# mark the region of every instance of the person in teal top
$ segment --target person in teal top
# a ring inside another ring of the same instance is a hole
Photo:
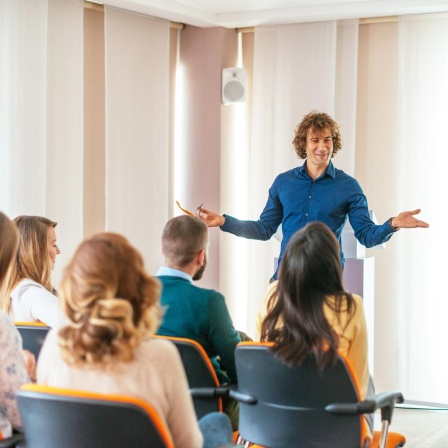
[[[237,383],[234,353],[236,346],[241,341],[241,337],[234,327],[225,302],[224,296],[216,290],[201,288],[192,283],[200,279],[206,267],[209,242],[208,226],[198,218],[193,216],[186,215],[173,218],[166,224],[162,237],[162,251],[165,258],[165,265],[159,269],[157,275],[162,284],[161,304],[164,309],[164,316],[157,334],[167,336],[190,338],[200,343],[208,355],[216,371],[220,383]]]

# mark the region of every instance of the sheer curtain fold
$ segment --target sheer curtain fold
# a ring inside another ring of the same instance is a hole
[[[257,219],[266,203],[269,188],[278,174],[302,164],[302,160],[297,159],[292,143],[295,127],[311,109],[326,112],[338,119],[339,115],[349,127],[347,131],[353,141],[355,124],[352,120],[356,111],[357,22],[329,22],[263,27],[256,27],[255,32],[251,145],[249,149],[249,162],[246,174],[247,186],[234,200],[235,204],[243,199],[249,205],[245,215],[237,216],[243,219]],[[245,327],[249,334],[254,334],[255,320],[259,305],[274,270],[274,258],[278,256],[280,244],[273,238],[268,242],[250,241],[247,259],[242,263],[248,270],[240,273],[237,283],[240,289],[247,289],[249,305]],[[354,158],[354,147],[346,151],[351,154],[347,159]],[[242,257],[239,253],[232,253],[229,257]],[[348,161],[347,165],[351,170],[354,162]],[[231,203],[227,207],[231,215]]]
[[[21,0],[2,2],[1,15],[1,39],[2,65],[0,85],[2,99],[0,123],[2,133],[0,175],[2,186],[0,193],[0,208],[12,218],[20,214],[47,216],[59,223],[57,230],[60,241],[65,241],[53,277],[56,285],[60,276],[61,267],[82,236],[82,210],[80,205],[82,196],[82,163],[83,93],[82,89],[83,21],[83,2],[67,0]]]
[[[48,7],[47,59],[46,122],[46,213],[49,218],[58,222],[57,235],[61,245],[62,253],[55,268],[54,278],[60,277],[65,263],[69,258],[83,238],[83,122],[84,118],[83,85],[83,18],[84,6],[82,1],[60,0],[49,0]]]
[[[106,110],[106,229],[125,234],[143,253],[148,270],[154,273],[163,260],[160,250],[161,233],[169,215],[169,58],[169,22],[105,6]]]
[[[339,21],[337,27],[336,71],[335,104],[334,116],[340,126],[340,130],[343,138],[343,150],[340,151],[335,159],[335,163],[337,167],[353,177],[355,174],[355,146],[357,118],[356,120],[357,105],[358,49],[359,20],[351,20]]]
[[[48,0],[7,1],[3,1],[2,16],[2,50],[3,54],[1,71],[2,81],[1,87],[2,115],[0,122],[2,129],[2,163],[0,167],[0,177],[4,186],[0,191],[1,199],[0,208],[11,217],[21,214],[46,214],[46,108],[47,20]]]
[[[399,184],[398,198],[401,209],[408,210],[417,206],[422,208],[422,218],[431,224],[430,229],[402,232],[397,242],[400,262],[396,286],[399,299],[399,364],[398,385],[408,399],[448,403],[448,392],[445,373],[448,367],[448,362],[441,352],[440,345],[446,338],[446,315],[448,311],[444,281],[445,273],[443,257],[447,250],[447,240],[445,234],[445,192],[448,187],[445,170],[445,164],[440,157],[444,155],[447,148],[441,136],[446,125],[446,100],[448,93],[446,78],[448,71],[448,16],[423,15],[399,18],[399,165],[397,169]]]

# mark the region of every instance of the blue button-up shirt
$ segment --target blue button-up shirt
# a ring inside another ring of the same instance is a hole
[[[357,180],[338,169],[336,169],[331,161],[323,175],[314,180],[306,173],[306,163],[302,166],[278,175],[271,187],[265,208],[257,221],[244,221],[225,214],[226,220],[221,230],[250,239],[267,240],[271,238],[281,223],[283,236],[279,260],[279,265],[287,244],[292,235],[307,224],[314,221],[324,222],[335,234],[340,244],[342,230],[348,217],[356,237],[360,243],[367,247],[372,247],[388,241],[394,232],[388,221],[381,225],[375,225],[369,215],[367,200]],[[341,248],[341,259],[344,264],[344,256]],[[277,278],[276,271],[273,278]]]

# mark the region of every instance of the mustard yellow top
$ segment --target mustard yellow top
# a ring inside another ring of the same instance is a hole
[[[339,337],[339,351],[347,357],[351,365],[356,376],[361,394],[361,400],[365,397],[367,392],[369,381],[368,359],[367,348],[367,330],[362,299],[359,295],[352,294],[356,305],[356,311],[347,326],[348,314],[344,308],[338,318],[334,311],[331,307],[324,305],[324,313],[329,323]],[[267,313],[267,303],[274,289],[277,286],[278,280],[269,285],[264,298],[261,304],[257,318],[257,329],[256,340],[260,340],[261,328],[263,320]],[[282,321],[278,321],[278,326],[282,325]]]

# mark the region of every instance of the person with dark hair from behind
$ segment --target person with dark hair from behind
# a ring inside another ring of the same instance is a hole
[[[51,277],[56,258],[60,252],[56,239],[55,227],[58,224],[44,217],[23,215],[13,219],[19,233],[19,247],[11,271],[11,275],[7,285],[3,308],[11,317],[15,321],[28,322],[39,321],[51,327],[59,326],[62,315],[61,309],[52,284]]]
[[[11,320],[4,312],[0,310],[0,438],[11,436],[12,428],[21,431],[21,420],[16,400],[16,393],[22,384],[35,380],[35,372],[36,362],[33,354],[28,351],[22,349],[22,338]],[[19,238],[17,230],[12,221],[0,211],[0,291],[4,292],[4,284],[17,249]]]
[[[145,400],[155,408],[169,430],[176,448],[211,448],[225,446],[231,443],[232,430],[229,418],[223,413],[210,413],[197,422],[192,400],[190,396],[185,372],[177,349],[171,342],[150,337],[157,328],[161,317],[159,301],[160,286],[158,281],[146,272],[141,254],[121,235],[113,233],[100,233],[82,242],[66,268],[61,282],[60,295],[67,320],[63,327],[50,330],[40,353],[37,372],[38,383],[55,387],[67,388],[100,393],[129,395]]]
[[[162,238],[162,251],[165,258],[165,265],[159,269],[157,275],[162,284],[161,304],[165,309],[163,320],[157,334],[161,335],[187,338],[195,340],[204,348],[212,363],[221,384],[227,383],[236,384],[237,380],[234,352],[237,345],[241,340],[241,334],[235,330],[225,302],[224,296],[216,290],[201,288],[192,283],[201,278],[206,267],[209,242],[209,234],[207,225],[195,216],[184,215],[175,217],[168,221],[163,231]],[[229,399],[224,406],[224,411],[231,417],[233,429],[237,429],[238,423],[238,403]]]
[[[348,218],[358,240],[363,246],[372,247],[386,242],[401,228],[426,228],[430,225],[414,216],[420,213],[420,209],[401,212],[395,217],[391,217],[381,225],[376,225],[370,217],[367,200],[358,181],[333,165],[332,158],[343,148],[338,123],[326,113],[312,111],[304,117],[295,130],[293,145],[298,158],[305,159],[303,165],[282,173],[277,176],[269,190],[268,198],[264,209],[257,221],[242,220],[199,207],[197,215],[210,227],[219,226],[223,231],[249,239],[268,240],[274,235],[281,223],[282,229],[282,239],[278,265],[280,266],[287,243],[294,233],[302,228],[308,223],[315,221],[325,222],[340,241],[343,228]],[[344,255],[341,249],[340,256],[344,264]],[[277,279],[278,269],[271,278]]]
[[[261,306],[258,321],[261,341],[274,342],[273,351],[287,365],[300,364],[312,351],[316,359],[319,369],[332,364],[336,357],[338,350],[347,357],[352,367],[359,385],[362,398],[374,393],[372,380],[369,375],[367,352],[367,329],[361,297],[344,290],[342,279],[342,268],[338,242],[333,232],[323,223],[313,222],[294,234],[287,245],[279,273],[279,280],[270,284],[270,290]],[[373,416],[366,417],[371,434],[373,427]]]

